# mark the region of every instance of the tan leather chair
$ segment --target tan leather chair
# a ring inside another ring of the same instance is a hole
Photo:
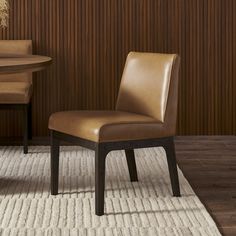
[[[32,73],[19,73],[13,74],[0,75],[0,109],[17,109],[23,111],[24,120],[23,131],[24,135],[23,141],[24,149],[24,153],[27,154],[28,152],[28,139],[32,139],[31,124],[31,106],[32,84]],[[32,40],[0,40],[0,54],[32,54]]]
[[[171,54],[138,53],[131,52],[128,56],[125,67],[119,93],[115,111],[75,111],[59,112],[51,115],[49,122],[49,128],[51,131],[51,193],[55,196],[58,192],[59,145],[61,140],[72,142],[95,151],[95,195],[96,215],[104,215],[104,197],[105,175],[105,160],[108,153],[113,150],[125,150],[131,181],[138,181],[134,153],[134,149],[139,148],[163,146],[166,152],[172,188],[174,196],[180,196],[180,192],[173,138],[175,134],[176,126],[178,91],[179,56]]]

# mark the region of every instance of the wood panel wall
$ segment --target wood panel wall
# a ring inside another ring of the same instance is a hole
[[[33,136],[44,136],[48,134],[47,125],[49,115],[53,112],[72,109],[110,109],[114,108],[126,55],[133,50],[139,51],[156,52],[179,53],[182,59],[179,102],[178,135],[198,135],[202,134],[211,135],[236,134],[236,7],[236,0],[65,0],[11,0],[11,7],[9,28],[0,32],[0,39],[32,39],[34,44],[34,53],[52,56],[55,63],[46,71],[38,73],[34,79],[33,114]],[[21,132],[21,117],[17,112],[1,111],[0,116],[0,136],[19,136]]]

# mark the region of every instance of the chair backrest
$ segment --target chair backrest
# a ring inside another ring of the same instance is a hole
[[[167,122],[176,127],[177,108],[178,92],[178,76],[180,60],[177,54],[172,54],[144,53],[132,52],[128,55],[121,82],[116,108],[118,110],[141,114],[152,117],[160,122]]]
[[[0,40],[0,54],[32,54],[32,41],[30,40]],[[32,73],[18,73],[16,74],[12,74],[0,75],[0,82],[28,82],[32,83]]]

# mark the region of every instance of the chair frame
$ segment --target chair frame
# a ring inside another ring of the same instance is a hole
[[[31,100],[29,103],[25,104],[0,104],[0,110],[18,110],[22,111],[23,115],[23,148],[24,154],[28,154],[28,140],[31,140],[32,138],[32,105]]]
[[[104,202],[105,180],[105,175],[106,157],[109,152],[116,150],[125,150],[126,158],[131,182],[138,181],[137,169],[135,159],[134,149],[144,148],[159,147],[161,146],[165,149],[167,160],[171,183],[173,195],[176,197],[180,197],[180,191],[178,173],[175,152],[174,141],[174,137],[168,137],[155,139],[137,140],[124,141],[106,142],[99,143],[62,133],[57,131],[51,130],[50,132],[51,138],[51,195],[58,195],[59,162],[60,146],[61,141],[64,141],[78,145],[95,151],[95,214],[99,216],[104,215]]]

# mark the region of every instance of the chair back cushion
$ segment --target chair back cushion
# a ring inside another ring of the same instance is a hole
[[[32,41],[30,40],[0,40],[0,54],[32,54]],[[0,82],[28,82],[32,83],[32,73],[18,73],[16,74],[12,74],[0,75]]]
[[[128,56],[122,78],[117,102],[116,109],[118,110],[136,113],[152,117],[161,122],[165,122],[167,106],[171,106],[172,114],[176,116],[177,102],[178,81],[173,82],[171,87],[171,80],[178,80],[179,57],[175,54],[142,53],[132,52]],[[171,97],[175,96],[175,100]]]

